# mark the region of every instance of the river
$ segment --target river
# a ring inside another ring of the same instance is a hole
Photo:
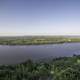
[[[4,45],[0,45],[0,64],[14,64],[23,62],[29,59],[36,60],[47,59],[51,58],[50,59],[57,57],[72,56],[74,54],[80,54],[80,43],[65,43],[63,44],[55,44],[41,45],[34,45],[20,46],[12,46]]]

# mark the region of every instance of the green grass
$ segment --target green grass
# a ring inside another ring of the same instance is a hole
[[[6,37],[7,38],[3,37],[5,38],[0,38],[0,44],[3,45],[34,45],[47,44],[54,44],[58,43],[56,44],[61,43],[67,43],[76,42],[80,42],[80,38],[73,38],[69,37],[57,36],[41,36],[43,37],[36,36],[38,37],[32,36],[34,37],[27,37],[29,38],[23,37],[19,37],[21,38],[17,37],[8,38]]]

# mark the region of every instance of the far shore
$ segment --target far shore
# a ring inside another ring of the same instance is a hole
[[[76,43],[80,42],[80,37],[72,37],[58,36],[35,36],[37,37],[33,36],[28,36],[30,37],[0,37],[0,45],[41,45],[52,44],[56,44],[69,43]]]

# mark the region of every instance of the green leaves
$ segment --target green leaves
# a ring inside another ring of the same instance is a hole
[[[12,66],[7,66],[9,65],[5,66],[0,66],[0,80],[80,80],[80,64],[79,62],[80,56],[74,56],[72,57],[66,57],[55,59],[53,61],[45,63],[45,62],[34,63],[30,60],[26,61],[25,63],[19,64]]]

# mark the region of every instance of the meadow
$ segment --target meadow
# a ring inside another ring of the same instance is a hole
[[[80,42],[80,37],[73,37],[59,36],[30,36],[28,37],[0,37],[0,45],[37,45],[46,44],[50,44],[63,43],[71,43],[74,42],[72,43],[76,42]]]

